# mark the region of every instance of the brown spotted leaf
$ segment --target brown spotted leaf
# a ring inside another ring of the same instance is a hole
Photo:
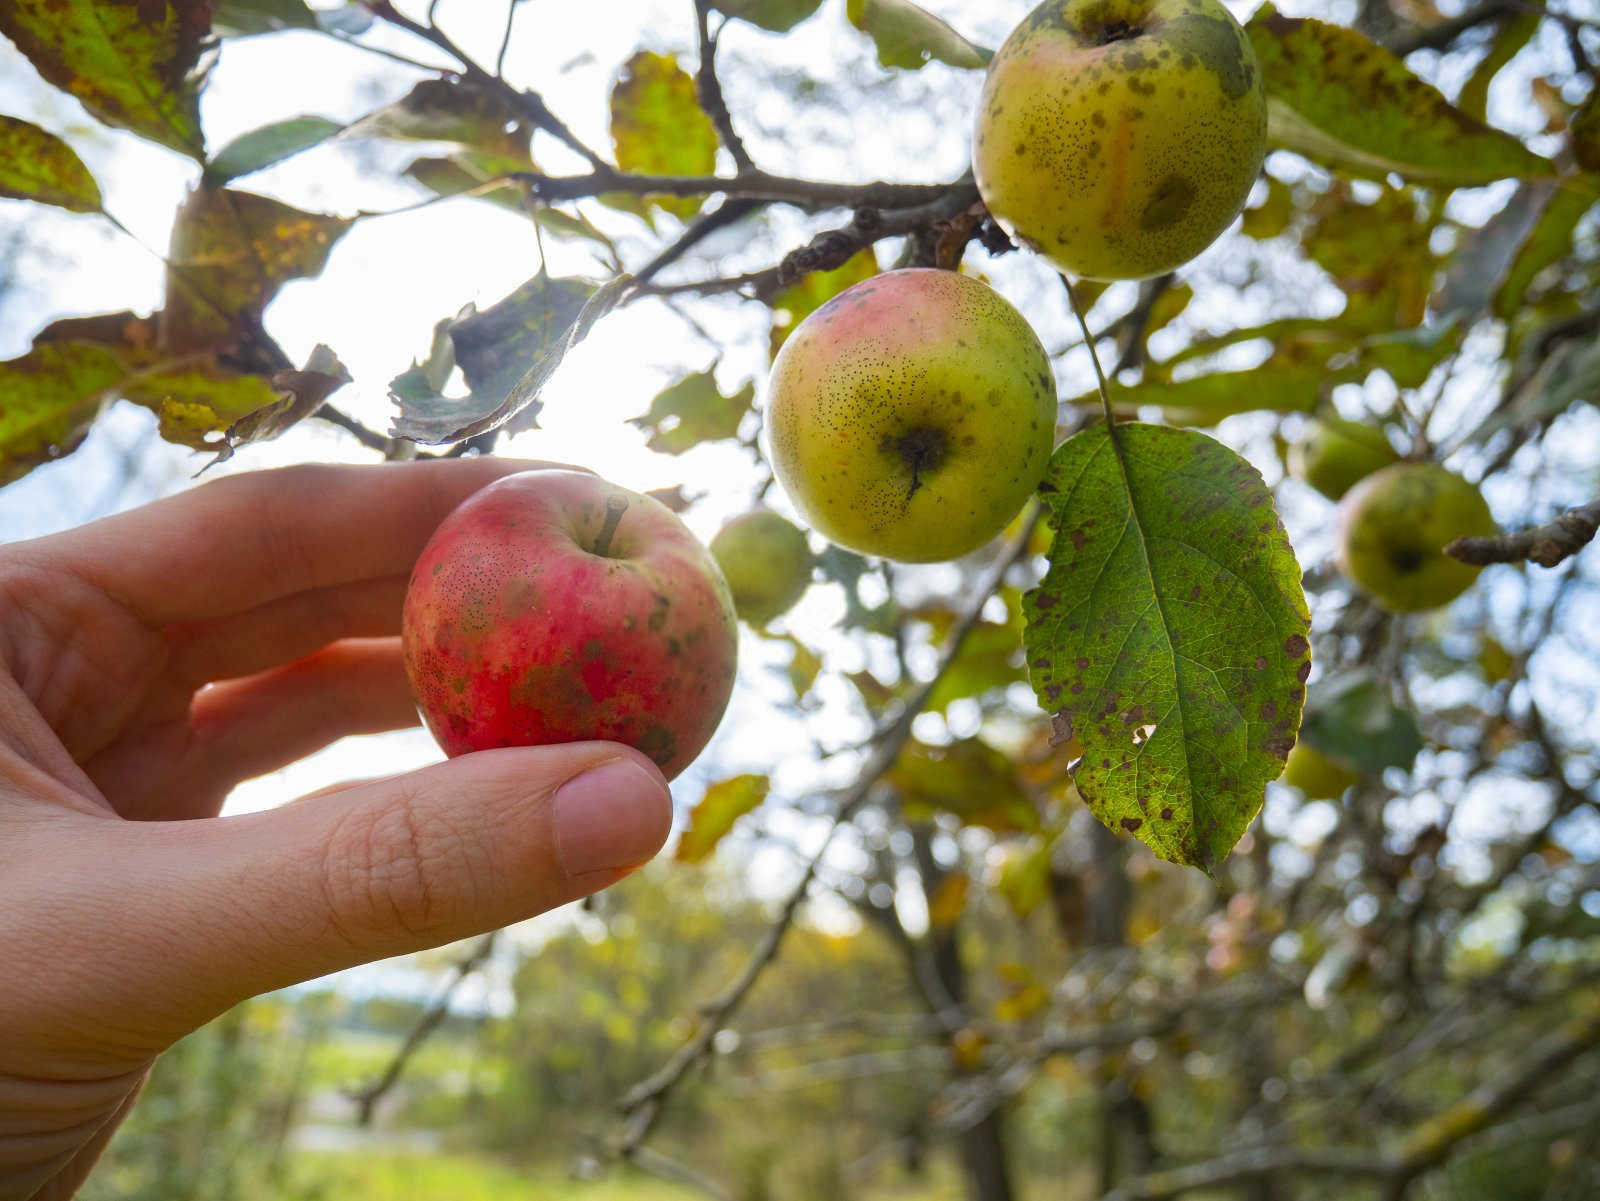
[[[1162,858],[1210,871],[1236,844],[1262,804],[1266,784],[1278,776],[1298,730],[1309,668],[1309,618],[1296,559],[1258,471],[1223,444],[1194,431],[1133,423],[1118,425],[1114,442],[1104,423],[1081,432],[1057,449],[1042,489],[1055,533],[1048,574],[1025,599],[1030,679],[1044,709],[1057,715],[1057,729],[1080,739],[1084,754],[1074,773],[1075,785],[1097,817],[1113,830],[1133,834]]]
[[[78,212],[96,212],[102,207],[99,186],[74,151],[61,139],[31,123],[0,114],[0,196],[51,204]]]
[[[714,173],[719,140],[710,118],[701,107],[693,78],[680,66],[674,56],[639,50],[624,63],[610,97],[610,126],[617,165],[626,172],[653,175],[699,176]],[[695,214],[702,201],[695,197],[647,198],[682,219]],[[629,199],[605,197],[607,203],[630,209]]]
[[[110,125],[129,130],[199,160],[204,153],[197,101],[204,77],[202,53],[209,28],[210,0],[8,0],[0,6],[0,32],[11,39],[47,81],[77,98],[92,115]]]
[[[162,348],[176,354],[228,345],[259,321],[263,310],[286,281],[320,273],[334,244],[352,224],[350,219],[299,210],[274,199],[246,192],[201,186],[192,191],[175,221],[168,258],[167,297],[161,324]]]
[[[765,800],[771,783],[766,775],[744,774],[720,781],[711,785],[691,812],[689,825],[677,845],[675,857],[680,862],[697,863],[707,859],[738,819],[758,807]]]
[[[113,352],[91,343],[63,342],[37,345],[26,355],[0,364],[0,485],[20,477],[36,466],[70,453],[83,439],[107,395],[123,377],[123,369]]]
[[[1473,187],[1503,178],[1549,175],[1553,165],[1507,133],[1490,127],[1451,104],[1435,87],[1413,74],[1398,57],[1353,29],[1316,20],[1283,17],[1269,2],[1256,11],[1246,28],[1260,63],[1269,99],[1269,142],[1301,153],[1346,174],[1379,180],[1394,172],[1414,182]]]
[[[754,397],[754,382],[749,381],[732,395],[724,395],[717,385],[713,367],[704,371],[692,374],[665,389],[654,398],[646,414],[629,421],[649,433],[647,447],[660,453],[679,454],[703,442],[735,437],[744,416],[750,411]]]

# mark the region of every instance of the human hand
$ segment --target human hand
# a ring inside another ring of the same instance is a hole
[[[87,1176],[160,1051],[244,998],[356,964],[434,946],[525,918],[606,887],[652,856],[667,836],[671,810],[665,781],[648,757],[618,744],[588,743],[479,752],[407,774],[330,789],[269,812],[216,819],[233,785],[294,761],[344,736],[416,725],[396,637],[409,570],[435,525],[466,495],[524,464],[481,459],[360,467],[308,466],[234,476],[74,531],[0,549],[0,1200],[69,1197]]]

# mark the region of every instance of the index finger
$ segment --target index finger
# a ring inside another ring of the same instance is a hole
[[[556,464],[490,457],[363,465],[307,464],[230,476],[146,506],[15,548],[53,568],[70,572],[118,600],[152,625],[229,615],[300,591],[407,572],[440,521],[467,496],[507,474]]]

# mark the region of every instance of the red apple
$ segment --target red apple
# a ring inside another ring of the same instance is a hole
[[[650,756],[670,779],[695,758],[718,726],[735,676],[737,635],[733,604],[723,576],[707,550],[675,515],[659,502],[582,472],[547,468],[505,477],[467,499],[442,522],[415,563],[402,614],[405,667],[423,719],[446,753],[594,739],[628,743]]]

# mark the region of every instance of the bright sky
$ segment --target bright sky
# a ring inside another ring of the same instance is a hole
[[[953,178],[965,169],[970,105],[982,76],[938,66],[892,78],[875,65],[871,44],[845,22],[843,0],[827,0],[820,13],[784,37],[734,22],[720,56],[731,110],[758,163],[786,173],[844,180]],[[269,330],[298,362],[320,341],[333,346],[356,380],[333,401],[377,430],[388,429],[387,381],[425,353],[434,323],[467,303],[488,306],[538,271],[540,252],[529,223],[493,206],[463,199],[358,224],[336,247],[321,278],[287,285],[266,316]],[[581,463],[635,490],[678,484],[709,494],[686,518],[703,538],[747,505],[754,472],[748,457],[728,446],[704,446],[678,459],[647,451],[642,433],[627,424],[664,385],[715,362],[725,388],[765,376],[767,317],[762,307],[723,300],[687,306],[715,344],[661,303],[641,303],[607,318],[566,361],[546,392],[542,428],[503,445],[504,453]],[[90,217],[0,200],[0,272],[10,266],[9,292],[0,288],[0,358],[23,353],[37,329],[60,316],[128,308],[144,314],[161,306],[162,270],[158,257]],[[606,98],[616,67],[638,47],[693,53],[692,6],[685,0],[594,0],[582,6],[525,3],[507,62],[512,82],[535,87],[587,143],[607,149]],[[401,96],[418,75],[313,34],[286,33],[226,43],[202,104],[210,148],[271,120],[310,112],[347,121]],[[81,450],[0,492],[0,541],[43,534],[186,487],[202,458],[157,440],[149,413],[124,404],[108,412]],[[99,179],[109,208],[148,248],[165,248],[173,212],[198,173],[194,164],[166,150],[93,124],[72,101],[45,86],[11,46],[0,41],[0,111],[34,120],[70,141]],[[674,787],[680,805],[694,802],[710,778],[778,767],[775,794],[791,796],[817,781],[806,727],[780,708],[788,650],[745,634],[740,687],[717,743]],[[233,185],[318,211],[394,210],[419,200],[418,188],[382,179],[420,152],[417,144],[364,142],[328,144]],[[1199,288],[1187,327],[1225,328],[1281,314],[1335,313],[1340,299],[1316,267],[1267,250],[1274,278],[1293,281],[1287,292],[1251,281],[1257,246],[1228,236],[1182,274]],[[228,811],[262,808],[328,783],[438,759],[430,738],[417,732],[344,742],[285,771],[240,786]],[[969,260],[1027,313],[1052,351],[1074,344],[1058,283],[1031,255],[989,260],[976,250]],[[1490,495],[1503,518],[1584,498],[1600,461],[1600,423],[1592,410],[1576,416],[1556,451],[1566,462],[1533,494]],[[371,455],[334,427],[308,421],[276,442],[248,447],[214,474],[312,459],[370,461]],[[764,266],[826,224],[777,209],[756,234],[743,227],[710,244],[729,272]],[[863,646],[834,632],[843,601],[835,587],[815,587],[788,626],[846,670],[865,663]],[[504,18],[501,4],[444,0],[439,19],[459,43],[492,62]],[[1030,5],[954,0],[927,5],[976,41],[995,46]],[[1285,516],[1304,562],[1317,563],[1331,548],[1326,507],[1304,490],[1285,489]],[[1538,120],[1524,100],[1531,68],[1504,73],[1492,93],[1492,114],[1504,126],[1530,136]],[[842,744],[867,732],[842,680],[823,683],[821,735]],[[809,95],[803,82],[868,90],[874,103],[894,103],[894,120],[860,120]],[[619,237],[629,263],[639,264],[662,243],[632,219],[589,205],[590,216]],[[1231,420],[1223,432],[1275,480],[1267,418]],[[597,263],[582,246],[545,241],[551,274],[599,276]],[[792,876],[788,851],[756,851],[749,873],[760,888],[776,891]],[[1060,360],[1061,395],[1072,396],[1089,385],[1087,360],[1076,351]],[[1464,212],[1479,221],[1509,194],[1506,186],[1462,198]],[[541,134],[534,153],[548,170],[576,169],[574,158]],[[771,829],[805,846],[818,835],[814,822],[779,816]],[[437,57],[405,34],[385,32],[381,44],[428,60]],[[1290,2],[1285,11],[1348,20],[1350,7]],[[976,706],[953,711],[954,733],[976,729]],[[1158,357],[1187,335],[1175,328],[1154,340]],[[1118,284],[1100,311],[1114,313],[1133,288]],[[1359,387],[1338,398],[1352,416],[1363,410]],[[929,584],[948,585],[951,568],[920,569]],[[1246,345],[1229,365],[1248,366],[1265,352]],[[1594,665],[1566,668],[1594,689]],[[937,738],[939,719],[927,718],[918,733]],[[1459,402],[1482,402],[1482,379]],[[1252,5],[1229,4],[1242,19]]]

